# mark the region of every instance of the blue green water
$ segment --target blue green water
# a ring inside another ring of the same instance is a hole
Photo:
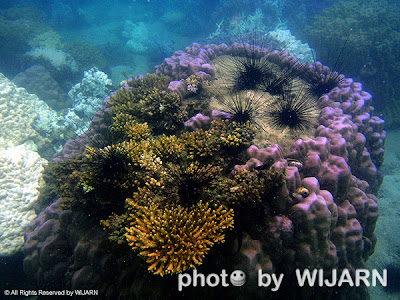
[[[57,133],[48,131],[37,125],[42,134],[52,139],[52,143],[41,149],[41,156],[50,159],[68,139],[84,131],[101,102],[109,93],[118,89],[122,81],[143,74],[152,73],[155,66],[162,64],[165,59],[194,42],[202,44],[244,42],[256,33],[258,37],[266,37],[268,46],[280,50],[288,50],[294,55],[304,55],[304,61],[311,63],[318,60],[345,75],[363,83],[363,89],[372,94],[376,115],[386,120],[386,129],[397,130],[400,125],[400,98],[400,4],[396,1],[352,1],[244,0],[230,1],[192,0],[184,1],[140,0],[132,1],[124,0],[110,1],[77,0],[29,1],[0,1],[0,72],[30,93],[35,94],[59,115],[68,116],[58,121],[66,126]],[[16,289],[36,290],[36,283],[26,277],[22,263],[24,255],[21,251],[0,257],[0,291]],[[82,97],[92,99],[86,102],[67,95],[75,85],[81,83],[85,72],[91,69],[101,71],[108,77]],[[399,217],[399,212],[385,220],[385,209],[398,210],[400,203],[395,199],[400,193],[390,194],[384,180],[381,197],[389,197],[393,207],[382,206],[381,223],[385,230],[378,226],[378,233],[390,235],[394,241],[399,238],[398,232],[391,232],[398,224],[391,226],[387,222]],[[395,191],[399,190],[397,176],[400,156],[389,154],[390,164],[385,162],[383,171],[388,174]],[[397,244],[396,254],[376,259],[378,268],[397,259],[400,251]],[[289,30],[292,38],[290,42],[275,38],[273,32],[280,32]],[[378,244],[377,252],[372,260],[390,248],[390,241],[383,240],[387,244]],[[307,46],[305,50],[293,45],[293,40]],[[372,297],[381,297],[384,293],[371,291]],[[398,144],[398,138],[390,141],[393,150]],[[387,294],[396,299],[400,294]],[[63,138],[54,138],[55,133]],[[73,110],[75,114],[66,114]]]

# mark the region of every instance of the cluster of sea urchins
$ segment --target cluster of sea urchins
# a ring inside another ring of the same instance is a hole
[[[262,129],[287,130],[292,133],[303,133],[312,128],[318,116],[317,101],[321,95],[328,92],[340,83],[344,77],[336,72],[330,72],[326,74],[321,70],[317,70],[318,64],[314,64],[315,72],[310,72],[310,68],[299,62],[286,65],[279,64],[265,54],[260,47],[246,44],[242,46],[243,51],[238,55],[223,55],[218,57],[211,62],[216,71],[215,80],[212,85],[217,103],[220,109],[230,114],[233,121],[240,122],[250,122]]]

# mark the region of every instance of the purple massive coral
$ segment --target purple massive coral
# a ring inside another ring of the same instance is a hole
[[[265,272],[285,273],[289,277],[293,276],[295,269],[317,268],[327,270],[347,268],[351,270],[364,267],[367,259],[373,252],[377,240],[374,231],[378,215],[376,195],[382,181],[381,166],[383,162],[385,134],[383,120],[373,115],[372,98],[370,94],[362,90],[362,85],[349,78],[338,79],[338,85],[317,100],[319,114],[311,135],[289,141],[290,147],[271,143],[269,147],[252,145],[240,155],[240,163],[233,167],[232,174],[245,172],[261,174],[265,168],[278,172],[284,170],[285,182],[277,189],[274,198],[260,205],[269,213],[255,213],[255,217],[265,214],[269,216],[254,228],[245,223],[226,239],[231,241],[215,255],[227,264],[220,267],[230,270],[241,269],[247,273],[250,282],[243,289],[255,296],[265,296],[269,291],[251,284],[256,278],[259,267]],[[141,274],[141,261],[125,252],[108,250],[110,246],[105,234],[78,212],[62,211],[59,200],[39,214],[38,218],[31,223],[26,233],[24,269],[37,283],[40,288],[100,289],[106,296],[157,297],[158,292],[171,297],[183,295],[168,291],[170,282],[176,287],[176,279],[167,278],[162,280],[149,274]],[[193,44],[184,51],[179,51],[155,68],[155,72],[170,76],[173,80],[168,87],[170,91],[175,91],[183,98],[192,91],[185,80],[195,73],[207,81],[216,77],[212,60],[222,55],[241,56],[249,52],[249,45],[205,45]],[[266,58],[278,66],[292,70],[305,81],[316,76],[309,76],[320,71],[330,75],[331,70],[319,64],[290,69],[299,62],[285,51],[271,51],[258,47],[251,47],[252,55]],[[230,118],[229,114],[215,110],[208,114],[200,112],[184,123],[185,130],[192,131],[208,130],[213,120]],[[57,159],[61,160],[84,150],[82,145],[89,142],[87,138],[79,137],[66,145]],[[102,134],[106,123],[103,108],[95,117],[88,133],[93,136]],[[220,294],[214,291],[213,296],[220,297],[236,295],[237,291],[230,289]],[[153,289],[143,283],[150,279],[158,288]],[[210,268],[202,270],[215,270],[217,264],[209,261]],[[292,282],[286,280],[285,286],[294,287]],[[233,186],[230,191],[235,192],[240,186]],[[305,296],[309,292],[300,290]],[[244,217],[247,212],[240,212]]]
[[[318,100],[318,105],[321,110],[314,136],[306,140],[301,139],[294,141],[289,151],[285,153],[278,145],[259,150],[254,144],[247,151],[248,159],[247,164],[235,167],[252,170],[259,166],[270,164],[275,168],[286,167],[287,188],[293,198],[288,197],[286,215],[276,216],[270,223],[266,232],[255,238],[261,245],[249,253],[246,246],[240,253],[246,258],[236,267],[255,275],[257,268],[264,265],[270,265],[270,271],[301,268],[347,268],[354,269],[363,267],[365,262],[372,253],[376,242],[374,231],[378,215],[378,208],[376,194],[382,182],[382,174],[379,170],[383,162],[385,134],[383,120],[373,115],[372,98],[370,94],[362,90],[362,85],[349,78],[338,79],[338,85]],[[233,55],[240,54],[245,46],[237,44],[230,47],[210,45],[202,47],[193,43],[185,52],[180,51],[156,68],[156,72],[165,72],[177,80],[181,76],[188,76],[195,72],[202,71],[207,72],[210,60],[224,54]],[[284,65],[297,63],[287,52],[266,51],[265,55]],[[310,71],[320,70],[321,73],[331,74],[330,69],[318,64],[306,67]],[[192,118],[188,124],[191,128],[202,125],[202,117],[199,115]],[[289,165],[292,159],[301,162],[301,168]],[[246,243],[253,243],[251,235],[246,237]],[[305,189],[306,194],[300,192]]]

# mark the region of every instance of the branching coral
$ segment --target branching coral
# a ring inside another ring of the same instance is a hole
[[[217,199],[222,202],[232,207],[238,207],[246,203],[261,203],[261,196],[260,191],[261,183],[256,181],[257,177],[254,173],[251,173],[244,169],[238,169],[236,173],[233,178],[224,178],[220,185],[221,190],[218,194]]]
[[[209,113],[210,109],[211,95],[208,88],[210,82],[198,74],[196,73],[183,80],[186,87],[185,96],[184,94],[183,104],[187,113],[187,116],[193,116],[199,113]]]
[[[139,141],[143,139],[147,139],[151,133],[147,123],[139,123],[135,121],[132,115],[122,113],[118,113],[113,119],[113,124],[111,128],[111,133],[112,131],[113,137],[117,140],[124,140]]]
[[[171,162],[178,163],[181,156],[184,151],[184,146],[181,142],[181,139],[174,135],[169,136],[163,135],[156,138],[152,139],[148,141],[148,147],[151,152],[158,157],[161,157],[165,161]]]
[[[232,154],[234,150],[241,151],[247,146],[253,134],[252,126],[248,124],[237,124],[228,120],[215,120],[209,130],[184,133],[180,136],[160,136],[136,142],[132,140],[121,144],[128,153],[132,165],[140,166],[136,173],[141,175],[141,183],[133,183],[137,188],[132,198],[125,201],[125,211],[122,215],[112,214],[102,222],[103,228],[108,232],[110,240],[124,245],[124,234],[130,246],[140,253],[150,265],[149,270],[160,275],[180,272],[200,264],[213,244],[223,242],[225,229],[233,226],[233,211],[216,202],[220,186],[224,181],[226,168],[231,169],[232,164],[228,154]],[[242,205],[246,201],[242,199]]]
[[[57,187],[57,194],[63,197],[63,207],[86,212],[101,217],[106,217],[112,212],[123,213],[125,199],[141,188],[147,187],[146,197],[152,201],[159,199],[159,203],[178,203],[185,207],[191,206],[201,200],[207,201],[213,198],[209,190],[212,186],[214,179],[220,177],[223,169],[233,167],[232,159],[230,155],[234,152],[238,153],[248,146],[253,135],[252,126],[248,124],[236,124],[226,120],[215,120],[208,131],[187,132],[179,136],[174,135],[168,136],[164,135],[152,137],[146,123],[142,124],[134,120],[133,116],[126,114],[118,113],[113,119],[113,124],[110,130],[114,140],[124,141],[101,148],[86,146],[86,153],[76,161],[72,159],[56,163],[52,172],[55,178],[68,179],[64,182],[58,182],[51,183]],[[153,182],[159,182],[165,189],[160,193],[150,189]]]
[[[208,159],[212,157],[215,153],[219,151],[220,147],[218,143],[218,137],[213,135],[210,131],[199,130],[195,132],[186,132],[182,135],[182,139],[185,144],[184,145],[187,152],[188,159]]]
[[[156,204],[152,204],[145,206],[140,205],[133,200],[128,199],[127,203],[131,206],[133,213],[131,214],[132,220],[131,226],[126,228],[127,232],[125,235],[128,242],[131,247],[139,252],[140,255],[144,257],[149,266],[148,270],[156,274],[161,275],[179,273],[201,264],[203,259],[210,249],[214,244],[224,242],[224,231],[233,227],[233,210],[224,208],[223,206],[200,202],[190,209],[186,209],[179,205],[163,209],[160,209]]]
[[[205,86],[205,81],[201,76],[197,74],[194,74],[185,79],[185,83],[187,87],[187,91],[190,93],[199,93],[202,91],[203,87],[204,84]]]
[[[169,76],[152,74],[139,78],[135,78],[128,81],[126,86],[115,93],[110,99],[109,104],[111,107],[111,115],[114,117],[121,113],[133,116],[135,120],[142,123],[147,122],[153,133],[157,135],[164,133],[172,134],[176,132],[183,127],[183,123],[186,116],[185,110],[182,107],[182,102],[178,94],[171,92],[167,92],[167,88],[170,81]]]
[[[216,199],[221,203],[225,204],[230,207],[234,207],[240,209],[251,204],[260,204],[266,207],[272,208],[272,210],[281,211],[286,204],[287,196],[283,191],[286,187],[286,178],[285,180],[286,170],[283,168],[280,169],[272,168],[265,170],[250,172],[245,169],[238,168],[233,178],[228,178],[224,177],[219,183],[218,188],[218,192],[216,192]]]
[[[107,219],[103,220],[100,221],[100,224],[105,232],[107,232],[109,240],[117,244],[122,245],[126,243],[126,240],[125,235],[126,231],[125,227],[129,225],[128,221],[129,217],[128,213],[125,213],[121,215],[118,215],[114,213],[112,213]]]
[[[234,153],[238,153],[248,147],[255,134],[254,127],[250,122],[241,123],[233,122],[226,120],[216,119],[218,120],[213,121],[210,129],[205,131],[201,130],[194,132],[186,132],[181,135],[183,145],[187,153],[188,158],[202,161],[217,160],[221,158],[214,155],[217,153],[222,157],[227,155],[230,156]]]
[[[81,168],[84,158],[81,154],[71,159],[58,162],[57,163],[53,162],[47,165],[43,173],[43,177],[45,184],[40,189],[40,194],[38,199],[39,205],[46,205],[51,201],[53,201],[56,196],[62,197],[64,201],[63,206],[68,209],[71,208],[72,203],[76,203],[83,195],[83,191],[80,184],[80,180]]]
[[[232,122],[229,120],[216,119],[218,120],[213,121],[211,129],[209,131],[215,136],[219,137],[219,142],[223,150],[232,153],[232,151],[237,153],[249,146],[255,134],[255,129],[254,125],[251,121],[241,122]]]

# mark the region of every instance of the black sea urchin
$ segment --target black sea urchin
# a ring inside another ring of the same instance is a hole
[[[289,64],[291,65],[287,66],[279,66],[274,64],[275,68],[272,68],[272,75],[265,78],[262,88],[263,91],[268,93],[273,96],[278,95],[282,95],[289,92],[293,92],[299,90],[303,84],[298,76],[303,73],[305,68],[303,64],[299,62]]]
[[[125,198],[129,197],[133,192],[131,183],[136,179],[136,174],[134,164],[130,157],[127,149],[121,144],[114,144],[100,149],[96,148],[87,147],[87,151],[85,159],[82,165],[82,172],[80,180],[81,185],[86,194],[86,203],[87,209],[92,209],[101,214],[110,210],[115,211],[120,211],[123,207]]]
[[[318,114],[316,108],[316,104],[313,98],[300,90],[300,91],[295,94],[291,94],[285,93],[281,99],[274,101],[268,110],[266,121],[269,126],[275,129],[288,129],[294,132],[298,131],[303,132],[311,128],[315,122]]]
[[[235,61],[237,66],[236,73],[233,78],[233,91],[254,90],[258,89],[264,82],[268,78],[272,76],[271,70],[269,70],[267,63],[263,58],[246,57],[242,58],[237,58]]]
[[[257,127],[261,127],[261,121],[266,115],[266,94],[259,94],[249,91],[243,91],[238,93],[231,93],[227,95],[221,95],[217,97],[217,102],[221,105],[223,110],[231,115],[231,120],[240,123],[244,123],[249,122]]]
[[[313,46],[314,49],[318,49],[318,54],[315,50],[313,53],[314,62],[308,71],[305,79],[309,82],[309,90],[318,97],[329,92],[343,81],[345,77],[341,73],[346,70],[346,75],[349,71],[351,74],[351,67],[349,70],[349,62],[357,58],[352,55],[353,47],[349,47],[348,42],[352,40],[352,29],[349,30],[347,38],[343,44],[337,44],[334,46],[326,43],[321,40]],[[319,61],[323,61],[327,65],[331,66],[331,69],[325,66]],[[354,40],[350,43],[354,45]]]
[[[220,175],[221,171],[220,167],[209,165],[202,166],[196,163],[192,163],[188,165],[175,165],[169,164],[167,167],[167,174],[165,180],[166,202],[176,202],[185,207],[190,207],[201,200],[210,201],[210,194],[211,182]]]
[[[274,75],[269,62],[260,54],[256,54],[253,49],[248,51],[245,51],[244,56],[228,56],[222,57],[217,60],[216,67],[219,77],[231,92],[236,92],[248,90],[255,90],[262,89],[265,82]]]
[[[289,90],[289,85],[295,74],[294,69],[290,68],[288,68],[284,70],[278,73],[279,72],[275,72],[270,76],[265,78],[264,82],[262,87],[263,91],[268,93],[271,95],[281,95],[285,93],[285,92]]]
[[[267,49],[255,41],[259,41],[257,31],[254,30],[248,42],[243,42],[241,46],[236,45],[236,53],[233,55],[225,55],[220,57],[215,60],[214,65],[217,74],[216,79],[224,82],[222,82],[230,92],[238,92],[248,90],[255,90],[262,89],[265,82],[270,78],[274,77],[274,64],[267,60],[266,51]]]
[[[309,78],[309,83],[308,90],[313,94],[317,96],[318,98],[327,93],[340,84],[345,77],[337,72],[332,72],[328,69],[323,68],[321,64],[317,62],[316,66],[315,71]]]
[[[244,44],[241,53],[234,55],[227,55],[219,57],[213,62],[216,72],[216,83],[215,88],[218,90],[226,90],[231,93],[239,93],[243,91],[260,91],[265,92],[272,96],[281,95],[287,92],[298,90],[299,81],[294,79],[305,70],[304,65],[298,62],[283,66],[277,64],[276,57],[271,57],[266,54],[266,49],[262,47],[251,44]]]
[[[115,180],[120,180],[124,176],[127,171],[129,163],[128,155],[125,150],[121,148],[117,145],[111,145],[101,149],[95,148],[87,148],[88,156],[92,158],[88,164],[90,172],[94,172],[100,181],[104,183],[111,183]]]

